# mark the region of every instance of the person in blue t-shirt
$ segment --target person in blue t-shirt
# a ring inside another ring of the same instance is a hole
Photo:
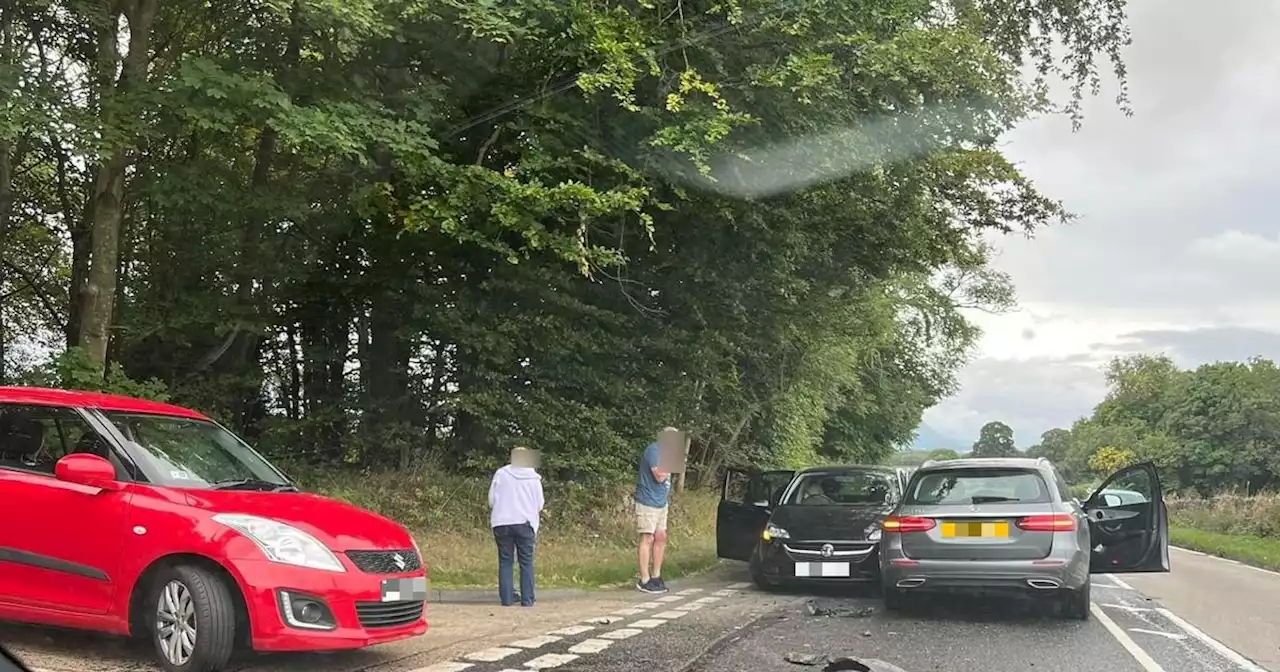
[[[667,537],[668,502],[672,475],[659,469],[659,445],[655,441],[646,447],[639,462],[635,495],[635,509],[639,542],[638,548],[639,570],[638,590],[648,593],[667,593],[667,588],[661,577],[661,570]],[[667,427],[661,433],[678,432],[675,428]]]

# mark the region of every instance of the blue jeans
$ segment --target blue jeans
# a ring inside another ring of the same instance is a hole
[[[535,540],[535,532],[529,523],[493,527],[493,532],[498,551],[499,568],[498,573],[499,595],[502,606],[509,606],[514,602],[513,585],[514,562],[518,559],[520,568],[520,591],[519,595],[522,606],[531,606],[534,602],[534,570],[533,563]]]

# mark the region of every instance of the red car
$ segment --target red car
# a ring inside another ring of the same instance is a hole
[[[236,644],[262,651],[347,650],[424,634],[426,573],[417,544],[403,527],[383,517],[348,504],[299,491],[281,472],[228,430],[198,412],[172,405],[96,393],[0,387],[0,614],[0,619],[147,637],[154,641],[162,667],[173,672],[211,672],[224,668]]]

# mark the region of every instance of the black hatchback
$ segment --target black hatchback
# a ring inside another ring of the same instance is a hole
[[[881,533],[881,523],[901,499],[908,471],[894,467],[849,465],[773,471],[729,470],[725,475],[717,518],[717,549],[718,557],[748,561],[754,583],[765,589],[792,583],[874,583],[879,581],[878,544]]]

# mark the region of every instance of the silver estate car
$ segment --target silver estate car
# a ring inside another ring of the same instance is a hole
[[[1166,509],[1156,468],[1147,462],[1116,471],[1084,504],[1073,497],[1055,467],[1045,458],[969,458],[925,463],[912,476],[899,506],[881,523],[880,564],[885,608],[899,610],[910,595],[941,592],[960,593],[1030,594],[1055,600],[1063,617],[1085,620],[1090,614],[1090,573],[1165,572],[1170,571]]]

